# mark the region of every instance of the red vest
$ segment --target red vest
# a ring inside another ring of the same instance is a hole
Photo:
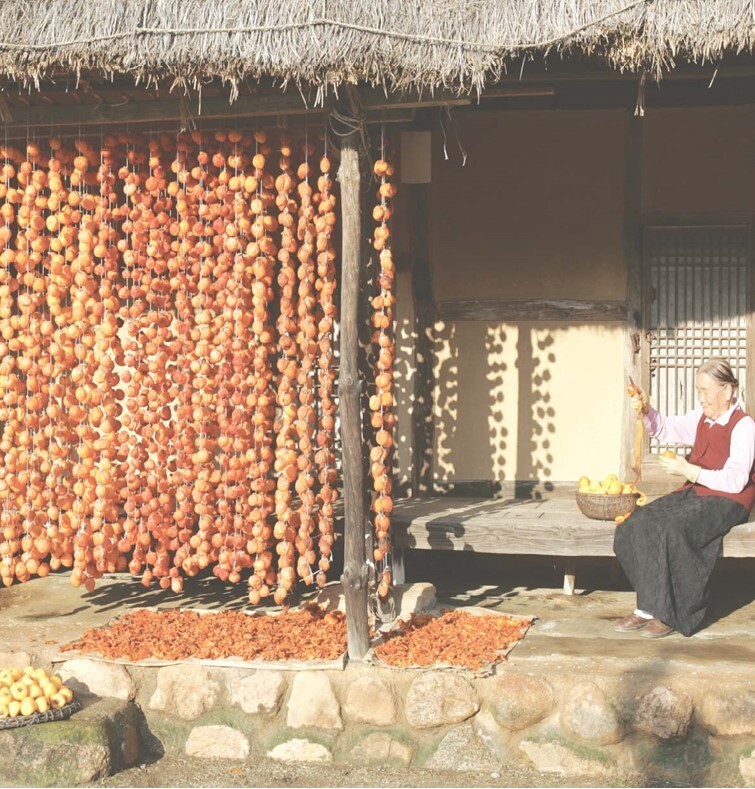
[[[705,422],[706,416],[702,414],[696,432],[695,441],[688,459],[691,464],[710,470],[719,470],[723,468],[730,455],[731,434],[736,424],[743,418],[747,416],[742,409],[738,408],[733,411],[727,424],[723,425],[716,423],[708,426]],[[715,490],[696,483],[694,487],[696,494],[702,496],[714,495],[728,498],[742,504],[749,512],[755,504],[755,463],[744,488],[740,493],[732,493]]]

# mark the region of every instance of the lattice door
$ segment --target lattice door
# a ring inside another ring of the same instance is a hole
[[[645,234],[645,318],[649,380],[648,392],[652,405],[665,415],[682,414],[696,406],[695,369],[711,356],[721,356],[728,359],[741,383],[740,398],[744,403],[745,372],[747,353],[747,320],[749,281],[749,227],[670,227],[665,228],[647,228]],[[652,454],[668,448],[652,438],[649,449]]]

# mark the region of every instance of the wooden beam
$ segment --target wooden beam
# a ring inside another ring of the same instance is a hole
[[[599,70],[561,70],[551,65],[547,72],[524,69],[522,74],[515,68],[516,77],[505,77],[482,92],[462,95],[450,90],[420,93],[416,91],[392,92],[366,86],[358,88],[361,103],[368,116],[388,110],[397,109],[409,110],[423,107],[477,105],[480,100],[513,97],[553,96],[557,89],[553,86],[567,84],[577,85],[581,82],[631,84],[637,81],[637,75],[630,72],[622,74],[607,68]],[[107,99],[112,90],[111,82],[103,84],[103,103],[70,105],[71,98],[79,99],[76,91],[66,92],[66,103],[34,107],[24,95],[14,92],[10,109],[14,120],[0,128],[98,125],[147,122],[154,123],[175,121],[183,117],[181,102],[178,98],[108,104]],[[325,108],[308,105],[299,92],[239,96],[232,104],[226,96],[205,97],[200,105],[197,97],[187,98],[184,103],[195,122],[217,118],[311,115],[325,115]],[[728,95],[721,84],[755,76],[755,66],[747,64],[725,63],[720,67],[678,67],[669,71],[660,84],[697,81],[707,86],[716,71],[717,75],[713,90],[704,92],[706,97],[714,97],[723,90],[723,99]],[[46,83],[38,93],[45,96],[44,101],[54,101],[59,90],[47,90]],[[734,103],[749,102],[749,94],[744,94]],[[7,96],[15,83],[4,85]],[[91,79],[88,84],[99,89],[100,84]],[[129,84],[130,95],[137,89]]]
[[[548,62],[546,71],[540,63],[528,62],[522,68],[522,61],[518,59],[503,78],[490,86],[491,88],[525,83],[600,82],[637,82],[639,75],[634,71],[619,71],[597,62],[595,68],[574,68],[567,62]],[[747,78],[755,76],[755,64],[743,62],[730,61],[721,63],[710,63],[705,65],[683,64],[665,71],[659,84],[670,82],[697,80],[704,81],[707,86],[715,76],[714,84],[724,80]]]
[[[342,252],[340,336],[339,405],[341,425],[344,508],[344,569],[342,577],[346,609],[348,654],[351,659],[362,659],[369,648],[368,607],[368,569],[366,564],[364,486],[358,365],[358,313],[362,239],[360,194],[361,186],[359,159],[360,133],[355,131],[343,138],[338,179],[341,189],[342,235]],[[346,112],[350,107],[341,108]]]
[[[440,89],[431,93],[425,90],[422,94],[412,90],[404,92],[391,92],[363,86],[358,89],[361,105],[365,111],[373,111],[391,108],[400,108],[404,109],[437,106],[458,106],[469,105],[476,102],[476,94],[461,95],[453,91]]]
[[[629,376],[647,391],[647,382],[643,373],[642,345],[643,341],[642,308],[642,235],[641,200],[642,119],[627,111],[625,123],[624,166],[624,256],[627,275],[626,324],[624,343],[624,375]],[[622,405],[622,425],[620,471],[621,479],[633,479],[641,474],[641,468],[635,468],[636,462],[635,456],[638,421],[626,398]],[[627,382],[623,381],[622,392]],[[644,455],[644,446],[639,451]]]
[[[232,102],[226,97],[167,99],[135,101],[114,105],[105,103],[73,106],[54,105],[19,107],[9,105],[12,120],[0,128],[18,128],[25,134],[26,128],[35,126],[56,127],[87,125],[106,125],[130,123],[157,123],[188,119],[200,126],[205,121],[225,118],[291,116],[326,116],[326,108],[307,105],[301,95],[297,94],[242,95]],[[360,101],[369,122],[402,122],[411,120],[410,111],[416,107],[444,104],[470,104],[473,99],[444,92],[422,97],[412,93],[402,94],[386,94],[366,87],[360,94]],[[399,113],[394,120],[391,113],[395,110]]]
[[[459,300],[457,301],[441,301],[436,304],[437,317],[441,320],[477,320],[506,322],[529,321],[610,322],[623,322],[626,318],[626,306],[624,302],[614,301],[560,300]]]
[[[24,137],[28,128],[41,127],[48,129],[94,125],[99,126],[146,123],[152,124],[171,123],[183,120],[200,128],[220,119],[287,117],[326,117],[325,108],[308,105],[298,93],[239,96],[232,104],[227,97],[205,97],[200,104],[196,97],[181,101],[174,99],[137,100],[124,103],[83,103],[79,94],[69,93],[63,103],[32,105],[25,96],[13,94],[13,103],[7,103],[13,120],[0,125],[13,138]],[[615,76],[610,74],[602,78],[595,74],[594,88],[604,87],[603,92],[596,95],[581,90],[579,77],[552,78],[548,76],[493,86],[480,95],[460,96],[450,91],[419,95],[415,93],[388,94],[369,88],[359,89],[368,123],[406,122],[408,113],[420,108],[474,105],[473,109],[480,111],[575,110],[590,111],[598,109],[626,107],[631,98],[632,83],[621,80],[609,82]],[[724,80],[719,76],[716,89],[709,91],[696,86],[694,91],[682,94],[674,87],[691,80],[676,81],[666,77],[669,84],[664,92],[649,100],[648,108],[686,106],[736,106],[753,104],[751,86],[739,80]],[[56,101],[54,91],[43,91],[45,102]],[[705,88],[706,78],[698,73],[697,79]]]
[[[157,123],[189,118],[194,121],[218,118],[237,117],[246,115],[259,116],[294,115],[312,112],[298,95],[241,96],[232,104],[227,98],[206,98],[200,102],[195,98],[182,101],[177,99],[134,101],[117,105],[37,106],[21,109],[11,106],[13,121],[6,125],[10,128],[18,126],[48,126],[60,127],[92,124],[103,125],[131,123]],[[324,114],[325,110],[320,107],[315,114]]]
[[[412,267],[412,289],[415,308],[415,367],[412,424],[413,439],[412,452],[412,495],[421,497],[431,495],[433,491],[433,462],[434,429],[433,414],[434,373],[434,332],[435,316],[429,255],[429,211],[430,184],[406,184],[412,229],[410,252]]]
[[[508,98],[542,96],[556,96],[556,88],[550,85],[537,85],[519,82],[520,83],[503,86],[501,85],[485,90],[480,98],[483,100],[489,98]]]

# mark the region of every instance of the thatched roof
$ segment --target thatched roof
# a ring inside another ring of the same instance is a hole
[[[65,73],[97,72],[132,75],[139,81],[171,80],[180,85],[198,87],[204,80],[221,79],[236,87],[242,80],[267,77],[327,88],[346,82],[364,81],[393,88],[474,90],[499,77],[510,59],[532,52],[578,52],[596,56],[621,70],[645,68],[656,74],[682,61],[712,61],[727,51],[752,51],[755,38],[755,0],[309,0],[3,0],[0,13],[0,76],[27,84]]]

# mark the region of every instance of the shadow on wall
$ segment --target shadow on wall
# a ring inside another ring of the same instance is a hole
[[[487,489],[480,487],[474,493],[491,494],[499,491],[507,471],[508,429],[505,424],[505,377],[509,367],[505,359],[507,336],[502,326],[484,321],[436,323],[435,352],[436,365],[435,378],[437,382],[435,406],[436,461],[434,476],[436,487],[450,491],[473,482],[487,482]]]
[[[499,483],[505,479],[506,454],[508,431],[504,423],[504,378],[508,368],[507,363],[503,359],[507,337],[505,332],[500,324],[490,324],[485,326],[485,347],[487,354],[487,366],[485,376],[487,383],[489,410],[488,421],[488,431],[492,465],[494,472],[493,480],[498,479]]]
[[[518,498],[540,497],[539,485],[551,490],[551,441],[555,428],[555,412],[551,402],[551,367],[556,357],[550,350],[554,342],[550,333],[525,324],[514,327],[482,321],[436,323],[435,348],[435,488],[470,495],[510,495],[515,492]],[[515,430],[516,442],[511,440]]]
[[[435,438],[436,436],[434,478],[436,482],[452,480],[461,473],[457,470],[458,461],[457,440],[458,422],[460,418],[458,400],[460,371],[459,348],[457,337],[457,324],[438,322],[436,326],[435,341],[435,361],[434,380],[441,383],[436,388],[434,402]]]
[[[415,376],[417,367],[415,352],[418,342],[411,289],[411,277],[400,273],[397,277],[397,298],[403,308],[397,315],[395,340],[396,346],[394,366],[394,393],[397,405],[398,427],[395,433],[394,472],[394,482],[398,490],[408,491],[412,483],[413,447],[413,426],[415,410],[414,393]]]
[[[549,366],[556,362],[555,355],[549,350],[555,342],[549,331],[533,328],[521,323],[518,327],[517,351],[518,389],[517,450],[516,455],[515,498],[542,498],[542,492],[534,490],[540,483],[546,492],[554,489],[551,481],[553,457],[551,451],[551,438],[555,430],[555,411],[551,403],[552,396],[549,390],[552,376]]]

